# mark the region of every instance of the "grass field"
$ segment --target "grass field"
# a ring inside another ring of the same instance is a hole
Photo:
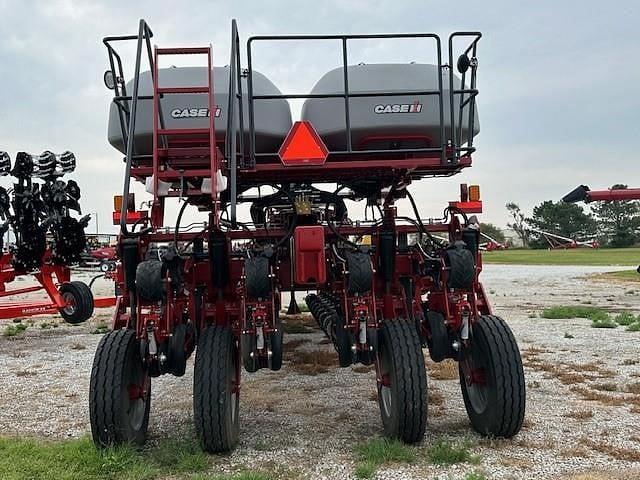
[[[625,266],[637,266],[640,262],[640,248],[608,249],[603,248],[599,249],[579,248],[580,249],[557,250],[547,250],[543,249],[533,250],[518,249],[483,252],[483,263],[509,264],[532,265],[579,265],[602,266],[616,265]]]
[[[640,285],[640,274],[634,269],[632,270],[627,270],[612,272],[607,272],[600,275],[600,277],[628,282],[638,282]]]

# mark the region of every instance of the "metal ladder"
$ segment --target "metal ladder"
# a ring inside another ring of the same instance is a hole
[[[153,78],[153,186],[154,206],[160,206],[159,181],[173,182],[181,181],[187,176],[211,179],[211,195],[213,207],[213,218],[218,220],[219,200],[216,175],[219,169],[219,165],[215,134],[215,118],[216,106],[214,100],[212,62],[212,46],[204,47],[172,48],[159,48],[154,46]],[[160,99],[165,95],[173,94],[206,94],[208,99],[209,119],[209,128],[162,128]],[[207,55],[207,85],[182,87],[168,86],[161,86],[159,79],[158,57],[165,55]],[[171,167],[172,160],[178,163],[180,159],[207,158],[211,159],[208,167],[197,166],[182,164],[177,171]]]

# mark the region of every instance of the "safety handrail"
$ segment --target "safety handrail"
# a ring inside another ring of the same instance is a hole
[[[119,118],[123,140],[126,145],[125,172],[123,191],[123,198],[127,199],[130,191],[131,170],[135,147],[135,131],[138,102],[141,98],[139,91],[143,44],[145,45],[153,83],[155,83],[153,54],[150,40],[153,36],[151,29],[143,18],[139,22],[138,35],[115,36],[103,38],[103,42],[108,50],[111,70],[114,80],[114,100],[118,106]],[[121,58],[111,44],[115,41],[126,41],[129,40],[137,40],[135,67],[133,79],[133,89],[131,97],[127,95]],[[129,231],[127,225],[127,202],[123,200],[120,214],[120,228],[123,236],[134,236],[133,232]],[[124,108],[122,101],[130,101],[130,108]],[[160,110],[161,123],[163,123],[162,114]],[[114,58],[117,63],[117,73]],[[149,96],[144,96],[145,100]]]
[[[449,64],[443,64],[441,42],[439,35],[430,33],[339,35],[264,35],[250,37],[247,42],[247,77],[249,125],[249,167],[255,166],[257,157],[271,157],[275,153],[256,153],[255,144],[255,100],[331,98],[343,98],[345,105],[344,111],[346,144],[346,150],[330,151],[328,155],[369,154],[394,154],[438,153],[444,166],[457,164],[462,156],[475,152],[473,145],[473,131],[475,120],[475,100],[478,93],[476,86],[476,73],[477,63],[476,56],[477,44],[481,36],[480,32],[455,32],[449,38]],[[340,40],[342,50],[343,91],[339,93],[323,94],[282,94],[254,95],[253,90],[252,61],[252,44],[259,41],[297,41],[301,40]],[[412,90],[391,92],[379,91],[360,93],[351,92],[349,85],[348,62],[348,44],[349,40],[368,39],[401,39],[403,38],[432,39],[436,47],[438,74],[438,88],[420,91]],[[350,99],[354,98],[407,96],[408,95],[437,96],[440,122],[440,147],[432,147],[396,149],[364,150],[354,149],[352,145]],[[453,41],[455,37],[472,37],[472,42],[464,51],[465,55],[472,53],[470,87],[465,89],[466,72],[463,71],[460,88],[455,88],[453,82],[453,58],[454,54]],[[450,138],[446,138],[443,74],[448,68],[451,72],[449,79]],[[468,125],[469,131],[466,147],[461,146],[463,110],[468,107],[469,113]],[[460,115],[456,115],[454,105],[456,96],[460,96]]]

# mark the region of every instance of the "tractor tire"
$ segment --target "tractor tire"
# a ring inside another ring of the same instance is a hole
[[[186,324],[179,324],[174,329],[169,342],[170,373],[179,378],[185,374],[188,354],[187,351],[187,340],[188,329]]]
[[[67,306],[60,309],[60,313],[65,322],[75,325],[83,322],[89,319],[93,315],[94,309],[94,304],[93,295],[89,286],[82,282],[77,281],[63,283],[60,288],[59,292],[63,299],[68,302]]]
[[[164,300],[166,294],[164,284],[165,269],[163,263],[159,260],[146,260],[138,263],[136,270],[135,284],[137,293],[141,299],[152,302],[159,302]]]
[[[269,297],[272,291],[271,279],[270,278],[269,259],[265,257],[259,256],[246,259],[245,262],[245,276],[247,295],[251,298],[257,299],[260,298],[264,299]]]
[[[459,367],[461,387],[465,406],[473,428],[482,435],[506,438],[513,437],[521,428],[525,412],[526,395],[523,368],[520,354],[514,335],[502,317],[492,316],[481,316],[473,326],[470,347],[465,351],[463,360],[468,366],[469,377],[465,376],[463,365]]]
[[[335,348],[338,354],[339,366],[343,368],[351,366],[354,362],[352,347],[353,344],[351,332],[345,327],[345,318],[336,312],[334,318],[334,322]]]
[[[386,437],[396,438],[406,443],[416,443],[424,437],[427,417],[427,379],[421,345],[413,322],[405,319],[384,320],[379,336],[378,355],[378,400]]]
[[[430,330],[431,336],[427,341],[429,353],[432,360],[437,363],[443,361],[449,356],[450,350],[448,331],[447,330],[444,317],[441,313],[432,311],[426,311],[426,317]]]
[[[240,374],[236,343],[231,330],[227,327],[213,325],[206,328],[200,336],[196,353],[194,373],[194,413],[195,429],[201,445],[204,450],[210,453],[227,452],[234,448],[238,441],[239,433],[239,390],[236,384]]]
[[[107,447],[120,444],[131,443],[141,445],[145,442],[148,427],[151,393],[151,380],[144,369],[138,342],[135,337],[135,331],[128,329],[122,329],[108,332],[99,343],[94,359],[90,383],[90,418],[93,441],[99,447]]]
[[[284,331],[278,314],[276,312],[276,319],[275,323],[277,330],[275,333],[271,333],[269,339],[271,355],[269,366],[272,371],[278,371],[281,369],[283,361],[283,341]]]
[[[243,365],[245,369],[248,373],[254,373],[260,369],[259,360],[256,348],[256,335],[250,334],[242,334],[241,339],[241,350]]]
[[[359,253],[347,253],[346,256],[348,273],[348,292],[350,295],[357,294],[363,294],[371,291],[372,286],[373,274],[370,257],[368,254],[357,252]]]

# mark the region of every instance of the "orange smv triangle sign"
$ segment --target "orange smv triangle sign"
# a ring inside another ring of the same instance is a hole
[[[296,121],[289,132],[282,145],[278,153],[281,160],[285,166],[324,165],[329,152],[327,148],[309,121]]]

